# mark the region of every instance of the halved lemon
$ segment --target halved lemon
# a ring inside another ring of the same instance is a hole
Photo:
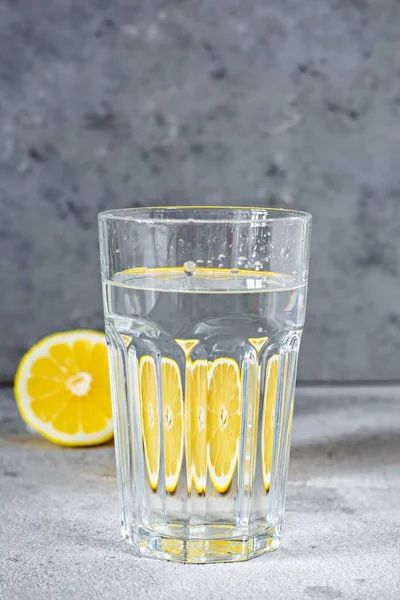
[[[183,459],[184,437],[184,417],[183,398],[181,378],[179,366],[173,359],[162,357],[162,392],[163,414],[164,452],[166,491],[171,493],[174,492],[178,484],[182,466]]]
[[[44,338],[36,344],[25,354],[20,363],[16,375],[14,389],[18,408],[26,423],[46,438],[56,443],[67,446],[83,446],[100,444],[113,438],[113,430],[107,350],[104,333],[88,330],[78,330],[57,333]]]
[[[239,366],[235,360],[226,357],[217,359],[212,363],[209,373],[209,388],[207,402],[208,467],[211,479],[216,490],[221,493],[226,492],[231,483],[238,459],[241,422],[241,387]]]
[[[155,362],[153,357],[145,355],[141,357],[139,364],[139,389],[141,413],[142,429],[145,459],[148,476],[150,485],[153,490],[157,488],[159,476],[160,464],[160,443],[159,424],[158,393],[157,378]]]
[[[186,460],[188,484],[188,490],[190,493],[193,483],[198,494],[204,493],[206,488],[207,466],[207,394],[208,386],[207,377],[208,365],[207,360],[201,359],[193,362],[187,361],[186,378],[185,419],[186,449]]]
[[[262,467],[263,482],[265,490],[269,490],[271,477],[275,420],[275,416],[278,388],[279,362],[279,355],[274,355],[268,360],[265,385],[264,404],[261,443]]]

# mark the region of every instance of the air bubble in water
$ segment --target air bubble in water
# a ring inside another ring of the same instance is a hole
[[[191,276],[195,273],[196,267],[196,263],[195,263],[192,261],[186,261],[183,266],[183,268],[185,275],[190,276]]]

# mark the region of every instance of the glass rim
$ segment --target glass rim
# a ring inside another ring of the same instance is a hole
[[[101,221],[121,221],[139,224],[155,225],[194,224],[261,224],[265,222],[275,222],[279,220],[288,221],[301,221],[310,222],[312,219],[312,215],[305,211],[286,208],[274,208],[258,206],[210,205],[190,205],[168,206],[161,205],[159,206],[145,206],[130,208],[112,209],[100,212],[97,217]],[[209,218],[199,218],[190,214],[192,211],[201,211],[205,213],[210,210],[223,211],[235,211],[253,213],[253,218],[250,216],[235,218],[225,216]],[[188,212],[188,214],[181,217],[156,217],[150,216],[149,212],[158,210],[166,213],[179,210]],[[254,218],[256,214],[262,218],[255,220]]]

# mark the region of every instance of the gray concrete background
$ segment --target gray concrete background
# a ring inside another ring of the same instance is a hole
[[[41,336],[62,328],[102,327],[96,215],[102,209],[143,204],[242,203],[303,208],[315,215],[308,317],[299,374],[301,380],[399,379],[400,347],[400,126],[399,0],[195,0],[153,0],[147,3],[128,0],[0,0],[0,181],[1,341],[0,380],[11,380],[21,354]]]

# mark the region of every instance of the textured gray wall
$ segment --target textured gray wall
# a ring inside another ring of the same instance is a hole
[[[57,329],[80,327],[102,328],[96,214],[101,209],[142,204],[237,203],[290,206],[307,209],[314,214],[312,269],[307,326],[301,353],[300,379],[309,380],[399,379],[400,345],[400,63],[399,59],[400,7],[398,0],[304,0],[113,0],[0,0],[0,173],[1,349],[0,380],[11,380],[19,357],[38,338]]]

